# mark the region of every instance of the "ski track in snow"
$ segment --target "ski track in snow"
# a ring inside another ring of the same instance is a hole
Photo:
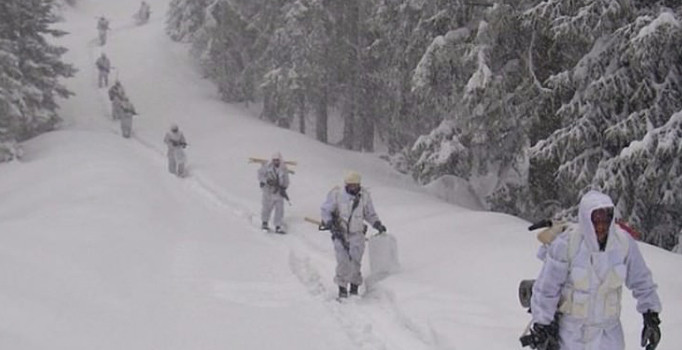
[[[426,330],[422,329],[400,310],[391,291],[375,286],[376,282],[370,275],[366,280],[366,292],[362,298],[350,298],[341,302],[336,299],[336,285],[330,282],[327,286],[323,281],[332,277],[322,277],[316,266],[325,266],[331,274],[335,266],[334,258],[311,243],[289,231],[282,241],[290,251],[289,268],[312,297],[319,299],[328,311],[339,323],[346,334],[360,349],[367,350],[405,349],[407,350],[436,349],[432,327]],[[252,231],[262,234],[260,228],[259,215],[222,193],[199,173],[191,171],[189,164],[187,170],[188,174],[180,181],[188,191],[220,211],[226,211],[245,220]],[[281,297],[290,297],[290,293],[276,292],[282,286],[274,286],[263,283],[256,285],[237,285],[217,280],[211,287],[215,296],[235,302],[266,307],[275,307],[289,303]],[[95,128],[99,126],[114,134],[120,134],[119,122],[111,118],[111,105],[108,99],[108,88],[98,89],[98,94],[101,116],[106,117],[102,122],[95,121]],[[133,127],[132,137],[146,154],[152,155],[151,159],[161,165],[165,165],[166,159],[165,153],[152,144],[136,135]],[[175,266],[178,279],[192,278],[183,273],[192,253],[192,247],[181,245],[177,247]],[[94,39],[88,42],[89,58],[94,67],[99,46]],[[120,31],[133,29],[135,25],[116,27],[109,32],[110,36]],[[97,76],[95,71],[91,79],[93,85],[97,86]],[[396,339],[395,334],[405,334],[401,339]],[[193,293],[190,289],[185,293]]]

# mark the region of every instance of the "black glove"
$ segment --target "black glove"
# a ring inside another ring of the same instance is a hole
[[[380,233],[384,233],[388,230],[387,229],[381,222],[382,221],[377,221],[373,224],[373,228],[375,228]]]
[[[325,231],[330,230],[331,227],[329,223],[323,221],[319,224],[318,229],[320,231]]]
[[[533,349],[544,350],[559,350],[558,332],[558,328],[555,321],[550,324],[551,325],[546,325],[535,323],[531,329],[528,341],[528,345]]]
[[[263,188],[265,185],[265,183],[261,182],[259,184],[260,188]]]
[[[655,350],[660,341],[661,335],[660,327],[659,329],[660,320],[657,312],[649,311],[643,314],[643,328],[641,336],[641,346],[648,350]]]

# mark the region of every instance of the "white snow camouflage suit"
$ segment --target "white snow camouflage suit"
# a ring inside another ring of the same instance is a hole
[[[184,151],[186,145],[186,141],[184,135],[181,131],[168,131],[164,138],[164,142],[167,146],[168,168],[170,173],[180,176],[184,176],[186,157]]]
[[[109,29],[109,21],[103,17],[100,17],[98,21],[97,26],[98,33],[100,45],[105,45],[106,41],[106,34]]]
[[[108,77],[111,67],[109,59],[103,55],[98,58],[96,62],[96,66],[98,69],[98,87],[102,88],[108,86]]]
[[[286,190],[289,186],[289,174],[285,163],[282,160],[279,167],[275,167],[272,160],[262,166],[258,171],[258,180],[261,185],[262,195],[261,221],[268,223],[274,208],[274,213],[273,224],[277,227],[282,227],[284,211],[284,198],[281,193],[280,189]]]
[[[137,114],[134,107],[128,98],[121,83],[117,81],[109,90],[109,95],[112,105],[112,118],[115,120],[120,119],[121,130],[123,137],[128,138],[132,135],[132,123],[133,115]]]
[[[590,191],[582,197],[579,206],[578,223],[561,234],[548,246],[541,246],[537,256],[544,261],[543,267],[533,286],[531,302],[533,322],[546,325],[551,323],[557,311],[562,312],[559,321],[559,341],[561,350],[621,350],[625,348],[623,331],[620,320],[621,298],[623,282],[630,290],[637,301],[637,311],[641,313],[648,311],[661,312],[661,306],[651,274],[641,254],[637,244],[628,233],[616,226],[613,219],[610,225],[605,251],[600,251],[595,231],[591,221],[592,211],[599,208],[614,207],[613,203],[609,197],[597,191]]]
[[[365,221],[373,225],[380,220],[375,210],[370,194],[365,188],[361,188],[358,197],[348,193],[344,188],[336,187],[329,192],[325,201],[321,206],[321,220],[326,223],[331,223],[334,217],[338,218],[341,232],[332,232],[332,236],[337,264],[334,282],[338,285],[345,288],[348,284],[361,285],[363,281],[361,270],[361,263],[365,248]],[[354,202],[357,197],[357,204],[354,209]]]

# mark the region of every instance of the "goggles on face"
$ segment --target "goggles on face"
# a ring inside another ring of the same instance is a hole
[[[346,184],[345,187],[347,192],[351,194],[356,194],[360,192],[361,186],[360,184]]]
[[[610,223],[613,219],[614,214],[614,210],[613,207],[609,207],[605,208],[599,208],[592,211],[591,216],[591,220],[593,224],[602,223]]]

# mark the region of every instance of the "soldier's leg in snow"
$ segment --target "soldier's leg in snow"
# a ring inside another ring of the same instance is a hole
[[[177,168],[175,164],[175,158],[172,153],[169,153],[168,156],[168,172],[169,170],[171,174],[177,174],[176,170]]]
[[[131,136],[132,128],[132,116],[130,116],[125,113],[123,113],[127,115],[125,115],[121,117],[121,125],[122,133],[123,137],[128,138]]]
[[[336,268],[336,274],[334,280],[336,284],[343,287],[347,287],[350,282],[351,268],[351,263],[348,251],[347,251],[342,242],[338,239],[334,239],[333,241],[337,265]]]
[[[186,157],[184,151],[181,149],[176,149],[175,152],[175,161],[177,165],[176,171],[178,176],[185,176],[185,171]]]
[[[184,162],[178,162],[177,165],[177,175],[180,176],[184,176],[185,174],[185,167]]]
[[[120,102],[119,102],[116,100],[115,99],[112,103],[112,118],[113,120],[117,120],[121,118],[121,114],[122,110],[120,106]]]
[[[168,152],[168,169],[170,173],[175,174],[176,174],[176,168],[175,157],[171,149]]]
[[[276,199],[274,201],[274,219],[273,221],[275,226],[278,227],[282,226],[283,221],[284,205],[284,201],[282,197],[278,195],[275,195]]]
[[[363,280],[361,272],[361,263],[365,248],[365,237],[363,233],[356,232],[349,235],[350,271],[349,282],[358,286],[362,284]]]
[[[267,186],[262,189],[262,201],[261,218],[261,222],[269,222],[269,221],[274,204],[272,197],[273,195],[270,190]]]

